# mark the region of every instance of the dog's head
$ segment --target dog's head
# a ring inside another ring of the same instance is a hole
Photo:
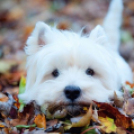
[[[98,26],[92,30],[89,36],[82,36],[81,34],[77,34],[70,31],[61,31],[55,28],[52,28],[42,22],[38,22],[32,34],[28,39],[27,44],[25,51],[28,56],[27,61],[27,82],[26,89],[25,93],[18,96],[25,101],[24,102],[28,103],[34,99],[40,106],[45,104],[49,107],[56,107],[65,108],[69,111],[77,111],[82,107],[92,102],[92,100],[100,101],[101,102],[108,101],[113,94],[115,89],[119,89],[119,78],[114,59],[110,51],[112,51],[110,48],[107,37],[102,27]]]

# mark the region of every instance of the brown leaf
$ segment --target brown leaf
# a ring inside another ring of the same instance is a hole
[[[118,111],[119,110],[107,103],[96,102],[94,101],[100,109],[100,111],[98,111],[98,115],[101,117],[108,117],[113,118],[117,127],[131,128],[132,126],[132,119],[128,117],[125,116]]]
[[[52,120],[50,120],[45,123],[47,123],[46,126],[48,127],[53,126],[57,124],[58,124],[58,120],[56,119]]]
[[[127,133],[123,128],[119,127],[118,126],[116,130],[117,134],[127,134]]]
[[[9,134],[9,128],[3,128],[2,130],[2,134]]]
[[[123,86],[124,92],[124,99],[125,101],[129,99],[130,97],[131,99],[131,95],[129,91],[130,90],[128,90],[124,87]]]
[[[127,115],[134,117],[134,98],[131,98],[127,100],[124,104],[124,110]]]
[[[116,93],[115,91],[114,93],[114,105],[120,108],[122,108],[124,103],[124,99],[121,97],[119,98]]]
[[[31,115],[28,114],[27,113],[25,118],[21,117],[23,118],[13,119],[10,120],[10,125],[12,126],[23,125],[27,125],[29,116]]]
[[[42,114],[39,114],[35,117],[34,122],[37,126],[37,127],[46,129],[46,120],[44,114],[40,115]]]
[[[7,102],[8,100],[8,98],[5,94],[1,93],[0,94],[0,101],[3,102]]]

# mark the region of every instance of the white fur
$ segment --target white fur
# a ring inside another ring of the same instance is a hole
[[[123,1],[121,0],[112,0],[111,4],[110,5],[108,13],[104,20],[103,26],[107,35],[109,39],[109,41],[112,47],[112,49],[117,50],[118,50],[120,43],[120,29],[122,21],[122,17],[123,5]]]
[[[103,102],[108,102],[109,98],[113,96],[115,90],[119,96],[121,93],[119,90],[125,81],[132,81],[132,75],[131,70],[127,64],[115,49],[111,49],[111,43],[102,27],[98,26],[92,30],[89,36],[83,36],[79,34],[73,32],[67,31],[61,31],[55,28],[50,27],[46,24],[42,22],[38,22],[32,34],[28,39],[26,48],[25,49],[27,56],[28,54],[27,63],[27,79],[26,90],[24,94],[18,95],[20,99],[24,100],[25,103],[29,103],[30,101],[34,100],[40,105],[47,105],[51,104],[60,105],[61,103],[68,104],[71,102],[67,99],[64,94],[64,88],[68,85],[72,85],[79,86],[82,91],[81,95],[76,101],[76,103],[92,102],[92,100]],[[91,76],[86,74],[86,70],[90,67],[95,71],[95,75]],[[52,73],[54,69],[59,69],[60,75],[56,78],[52,77]],[[44,44],[39,44],[39,37],[41,39]]]

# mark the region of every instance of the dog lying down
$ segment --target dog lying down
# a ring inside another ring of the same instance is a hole
[[[27,76],[26,91],[18,97],[23,100],[25,103],[29,103],[34,100],[36,101],[38,105],[43,106],[45,105],[48,109],[57,107],[60,109],[65,109],[69,112],[74,113],[78,111],[85,106],[91,104],[93,100],[101,102],[108,102],[113,97],[114,91],[116,92],[119,97],[123,94],[120,90],[123,84],[127,81],[132,82],[132,73],[130,68],[128,65],[120,55],[118,49],[120,42],[120,28],[121,24],[122,16],[123,5],[122,0],[112,0],[108,13],[104,21],[103,26],[98,25],[91,31],[89,35],[82,35],[79,33],[75,33],[71,31],[63,30],[59,30],[55,27],[49,27],[46,23],[42,22],[37,22],[34,30],[29,38],[28,37],[26,48],[25,46],[25,51],[28,56],[27,59]]]

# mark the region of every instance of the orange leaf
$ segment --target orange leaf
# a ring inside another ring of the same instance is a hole
[[[0,128],[4,128],[5,126],[1,124],[0,123]]]
[[[19,110],[20,105],[18,97],[15,95],[13,97],[16,102],[15,104],[14,102],[14,106],[16,106]]]
[[[134,88],[134,83],[129,83],[131,82],[126,81],[126,84],[130,86],[132,88]]]
[[[41,115],[39,114],[35,117],[34,122],[37,126],[37,127],[46,129],[46,120],[44,114]]]

